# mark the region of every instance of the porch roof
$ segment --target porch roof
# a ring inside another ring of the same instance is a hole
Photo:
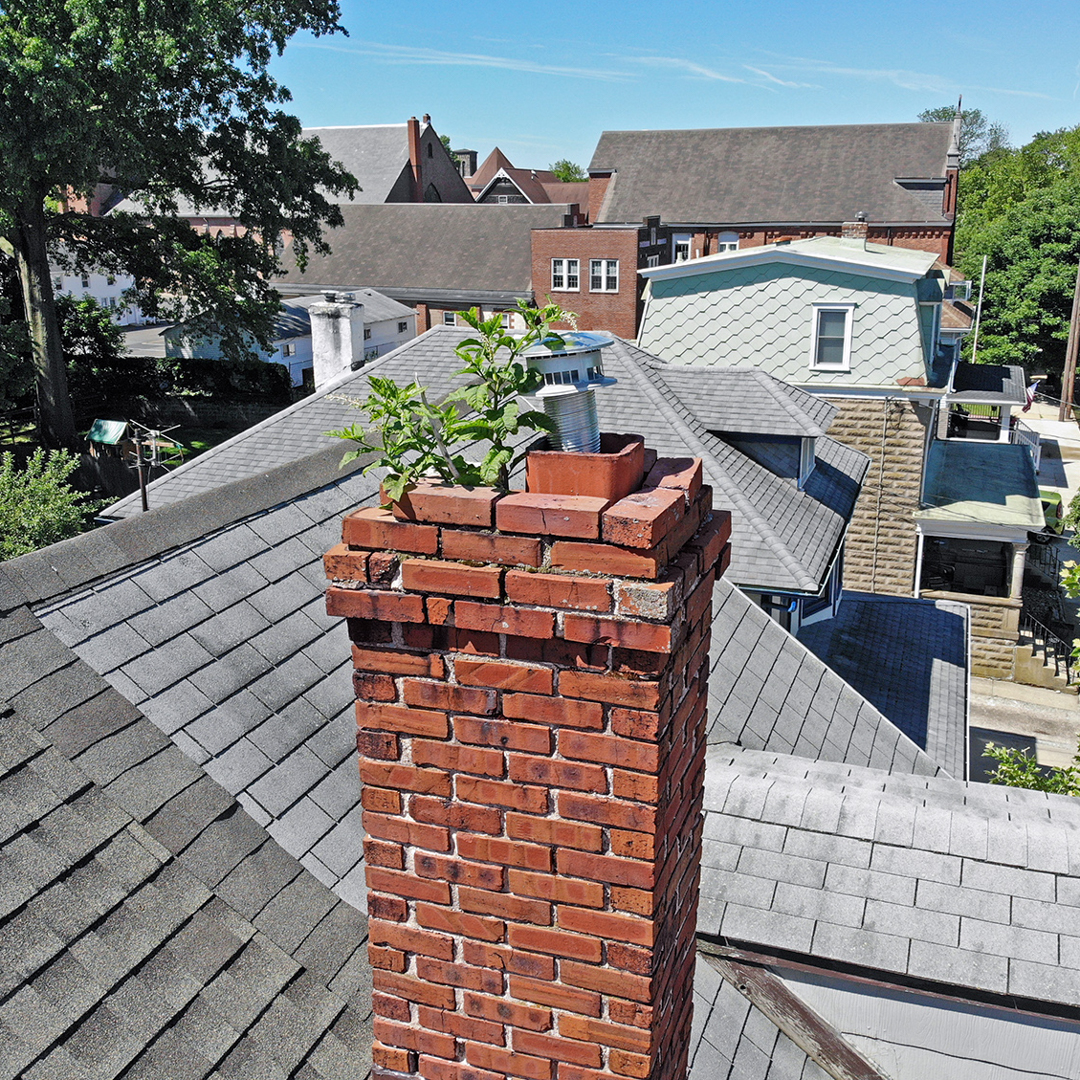
[[[962,362],[957,365],[952,391],[948,396],[951,403],[979,403],[1003,405],[1022,405],[1026,403],[1026,379],[1024,369],[1017,365],[991,365]]]

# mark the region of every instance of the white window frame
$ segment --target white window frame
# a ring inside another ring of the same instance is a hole
[[[855,303],[816,303],[811,306],[811,317],[809,363],[811,370],[825,372],[850,372],[851,348]],[[820,316],[824,312],[842,312],[845,316],[845,323],[842,361],[839,365],[827,364],[819,364],[817,360]]]
[[[739,237],[737,232],[727,231],[718,234],[716,242],[716,252],[720,253],[736,251],[739,249]]]
[[[397,333],[400,334],[408,332],[408,323],[407,319],[402,321],[398,321],[398,326]]]
[[[292,342],[287,342],[282,344],[282,355],[285,357],[290,357],[296,355],[296,344]]]
[[[552,258],[551,263],[551,291],[580,292],[580,260],[575,258]]]
[[[457,313],[452,311],[443,311],[443,325],[456,326],[457,324]]]
[[[660,256],[654,254],[646,257],[646,268],[652,268],[660,266]]]
[[[589,291],[596,293],[619,293],[619,260],[615,259],[602,258],[589,260]],[[600,282],[600,288],[593,284],[597,278]]]
[[[693,234],[675,234],[672,238],[672,262],[676,263],[689,260],[692,256],[692,250]],[[685,248],[685,253],[680,258],[680,248]]]

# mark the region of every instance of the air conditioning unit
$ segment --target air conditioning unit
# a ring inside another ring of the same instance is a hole
[[[971,297],[973,283],[969,280],[950,283],[945,287],[945,299],[950,300],[956,300],[969,301]]]

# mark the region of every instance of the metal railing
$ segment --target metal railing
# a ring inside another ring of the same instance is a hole
[[[1046,664],[1053,664],[1055,675],[1059,676],[1064,672],[1067,685],[1073,685],[1073,669],[1072,646],[1042,622],[1023,609],[1020,614],[1019,629],[1022,643],[1030,644],[1034,651],[1040,651]],[[1023,641],[1025,635],[1030,639],[1027,643]]]
[[[1035,469],[1039,470],[1041,455],[1041,449],[1040,438],[1037,432],[1019,420],[1014,419],[1011,425],[1009,435],[1011,444],[1027,446],[1030,451]]]

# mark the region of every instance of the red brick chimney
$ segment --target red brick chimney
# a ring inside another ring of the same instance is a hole
[[[626,497],[520,493],[502,497],[491,490],[420,486],[396,510],[364,509],[345,517],[342,543],[327,553],[328,611],[348,618],[355,668],[375,1010],[374,1076],[383,1080],[408,1075],[433,1080],[680,1080],[685,1075],[691,1018],[705,744],[706,691],[713,582],[728,564],[729,515],[711,512],[711,489],[701,486],[700,459],[668,459],[638,472]]]
[[[420,123],[414,115],[407,121],[409,158],[413,181],[412,190],[412,202],[423,202],[422,170],[421,159]]]
[[[860,212],[854,221],[846,221],[842,223],[841,236],[842,240],[850,242],[854,245],[863,246],[868,238],[868,226],[865,213]]]

